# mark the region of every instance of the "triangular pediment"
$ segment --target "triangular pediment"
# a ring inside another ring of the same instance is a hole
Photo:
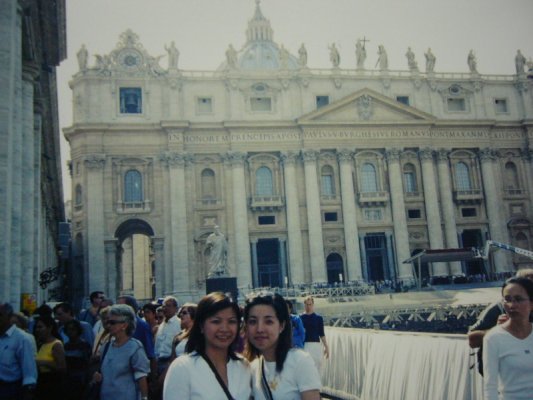
[[[434,116],[402,103],[369,89],[362,89],[346,97],[305,115],[298,119],[298,123],[325,123],[329,122],[334,123],[366,123],[370,122],[383,123],[391,123],[396,122],[400,123],[425,122],[429,122],[435,120]]]

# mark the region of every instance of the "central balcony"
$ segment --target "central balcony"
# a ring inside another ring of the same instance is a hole
[[[366,207],[385,206],[389,199],[389,193],[384,191],[377,192],[359,192],[358,197],[358,201],[361,207]]]
[[[483,199],[483,195],[481,190],[477,189],[473,189],[471,190],[457,190],[453,192],[454,197],[454,201],[458,204],[480,204]]]
[[[283,197],[279,195],[271,195],[269,196],[251,196],[249,199],[249,204],[250,208],[254,211],[276,211],[282,209],[284,205]]]

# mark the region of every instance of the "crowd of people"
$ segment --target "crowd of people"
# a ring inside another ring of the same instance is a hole
[[[139,306],[135,298],[128,295],[121,296],[114,301],[106,298],[103,292],[97,291],[90,294],[90,306],[76,315],[69,303],[60,303],[51,308],[45,304],[37,308],[31,318],[15,312],[9,303],[0,303],[0,345],[3,349],[0,359],[0,400],[38,400],[45,399],[88,400],[97,399],[108,400],[239,399],[293,399],[320,400],[320,372],[322,360],[329,355],[322,317],[314,312],[314,299],[310,296],[305,299],[305,314],[294,314],[291,303],[278,294],[263,291],[250,295],[242,308],[227,294],[216,292],[204,296],[198,304],[186,303],[180,307],[176,298],[172,296]]]

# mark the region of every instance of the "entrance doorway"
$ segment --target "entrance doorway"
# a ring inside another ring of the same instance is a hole
[[[328,282],[330,284],[340,282],[346,279],[343,272],[343,260],[341,256],[337,253],[330,253],[326,259],[327,272]]]
[[[482,248],[483,246],[482,234],[480,229],[468,229],[463,231],[461,235],[462,243],[462,248],[472,248],[470,247]],[[466,271],[466,275],[472,275],[481,274],[485,273],[484,267],[484,263],[482,259],[474,259],[469,261],[464,262],[465,267]]]
[[[379,281],[391,278],[388,272],[388,261],[386,243],[386,237],[384,233],[372,233],[366,235],[364,240],[365,246],[367,270],[367,274],[369,281]]]
[[[258,239],[257,246],[257,257],[258,279],[258,283],[259,287],[281,287],[282,278],[281,275],[280,250],[280,243],[278,239]]]
[[[154,235],[152,228],[145,222],[141,220],[136,219],[129,220],[120,225],[116,233],[118,240],[119,251],[117,255],[117,294],[128,294],[132,295],[139,300],[149,300],[156,297],[155,285],[154,256],[151,239]]]

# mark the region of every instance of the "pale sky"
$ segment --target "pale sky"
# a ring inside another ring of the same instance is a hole
[[[274,41],[296,55],[301,43],[305,43],[308,53],[308,67],[313,68],[330,68],[328,45],[335,43],[341,55],[340,68],[355,69],[355,43],[358,38],[368,38],[366,68],[371,70],[377,61],[377,47],[382,44],[388,52],[390,70],[407,70],[406,51],[409,46],[415,53],[419,66],[424,70],[424,53],[430,46],[437,59],[435,72],[468,72],[466,56],[472,48],[477,56],[478,70],[481,74],[515,74],[514,57],[518,48],[529,59],[533,57],[533,0],[261,0],[261,8],[264,16],[269,19],[274,32]],[[225,59],[225,51],[230,43],[238,50],[245,44],[247,23],[254,13],[256,0],[66,0],[68,58],[58,67],[58,88],[61,128],[72,124],[72,100],[68,82],[78,69],[76,54],[83,43],[89,49],[89,66],[95,63],[94,54],[108,54],[114,49],[122,32],[130,28],[139,35],[140,42],[152,56],[165,55],[160,64],[163,68],[167,67],[165,46],[174,41],[180,53],[178,68],[188,70],[215,70]],[[63,172],[66,200],[71,198],[69,176],[66,167]],[[68,145],[63,139],[63,166],[70,158]]]

